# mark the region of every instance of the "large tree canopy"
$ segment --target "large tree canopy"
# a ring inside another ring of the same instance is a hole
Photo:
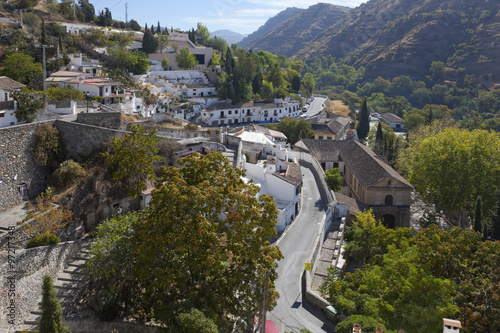
[[[257,186],[245,182],[242,178],[244,172],[233,168],[219,152],[204,156],[194,154],[179,161],[183,168],[166,168],[153,195],[148,213],[144,220],[133,225],[136,232],[134,243],[137,265],[136,272],[143,284],[146,302],[159,321],[168,323],[175,314],[193,308],[204,309],[223,319],[230,315],[243,318],[258,312],[266,274],[269,273],[268,306],[272,309],[277,298],[273,282],[277,277],[277,262],[282,256],[278,248],[269,244],[268,239],[276,234],[275,226],[277,214],[276,205],[272,198],[264,195],[257,198],[259,190]]]
[[[442,326],[442,318],[456,318],[460,320],[465,332],[487,332],[499,326],[500,292],[499,276],[500,266],[500,242],[482,241],[479,233],[458,228],[447,231],[440,230],[434,225],[415,234],[414,230],[403,228],[395,230],[386,228],[374,219],[371,211],[359,215],[352,228],[346,229],[346,238],[349,242],[345,254],[352,260],[364,266],[353,273],[349,273],[341,280],[335,280],[333,273],[322,287],[322,292],[342,314],[348,316],[347,321],[377,322],[391,332],[402,329],[408,332],[438,332]],[[345,325],[337,325],[337,332],[346,332]]]
[[[460,223],[468,216],[472,217],[474,204],[478,195],[482,197],[484,218],[487,218],[492,215],[493,209],[497,203],[496,192],[500,187],[500,140],[498,133],[481,130],[471,131],[453,128],[448,128],[437,133],[433,134],[427,131],[420,135],[410,133],[410,144],[408,148],[400,153],[398,164],[403,173],[407,174],[410,181],[414,185],[425,201],[431,204],[435,203]]]

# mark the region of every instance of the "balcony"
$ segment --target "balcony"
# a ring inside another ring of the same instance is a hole
[[[14,110],[15,108],[15,101],[3,101],[5,102],[0,102],[0,110]]]

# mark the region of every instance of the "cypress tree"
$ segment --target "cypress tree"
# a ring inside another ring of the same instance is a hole
[[[155,33],[154,25],[152,23],[151,28],[152,29],[150,29],[153,36]]]
[[[157,34],[161,34],[162,30],[160,26],[160,22],[158,20],[157,27],[157,31],[156,29]]]
[[[377,128],[375,143],[375,153],[378,155],[382,155],[384,152],[384,138],[382,128],[380,121],[379,122]]]
[[[56,292],[53,284],[51,276],[45,275],[43,280],[42,293],[42,301],[41,306],[42,314],[40,322],[40,328],[39,333],[68,333],[70,332],[68,328],[62,324],[62,311],[61,306],[56,296]]]
[[[496,212],[492,218],[492,225],[491,238],[494,240],[500,240],[500,192],[498,192],[497,195],[497,203]]]
[[[479,196],[476,201],[475,210],[474,222],[473,229],[477,232],[483,233],[482,211],[482,204],[481,199]]]
[[[366,98],[365,98],[362,105],[360,112],[360,119],[357,130],[358,137],[361,141],[365,140],[368,134],[369,130],[369,117]]]
[[[232,56],[231,49],[229,48],[227,48],[225,60],[225,65],[224,63],[225,68],[225,72],[227,73],[230,78],[231,76],[233,67],[232,66],[234,60]]]

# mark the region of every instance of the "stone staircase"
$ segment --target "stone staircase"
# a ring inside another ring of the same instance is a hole
[[[85,264],[88,260],[90,253],[90,241],[88,240],[82,240],[82,246],[80,250],[72,259],[72,260],[64,270],[59,272],[54,282],[57,297],[61,305],[63,312],[63,318],[68,316],[72,312],[74,305],[79,299],[87,284],[87,277],[83,272]],[[21,333],[24,329],[28,332],[34,332],[38,330],[39,325],[42,313],[40,308],[41,302],[41,298],[37,308],[31,311],[29,316],[25,319],[24,324],[16,333]]]
[[[343,268],[344,263],[343,256],[344,249],[343,244],[343,235],[345,224],[345,218],[340,221],[334,221],[326,233],[325,239],[322,246],[320,255],[313,279],[311,288],[314,290],[318,290],[323,283],[323,281],[327,278],[329,269],[331,268],[335,268],[341,271]]]

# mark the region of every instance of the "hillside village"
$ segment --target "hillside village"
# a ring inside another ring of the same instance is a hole
[[[476,85],[477,96],[473,96],[473,74],[461,78],[436,64],[427,82],[404,77],[361,82],[364,70],[329,58],[307,62],[261,50],[254,53],[211,36],[201,23],[190,31],[152,26],[142,27],[110,19],[104,11],[87,20],[89,1],[73,4],[77,18],[48,1],[37,3],[19,20],[12,4],[3,5],[0,20],[0,270],[7,278],[1,285],[0,332],[35,332],[43,327],[42,286],[50,275],[61,310],[59,321],[73,332],[159,332],[161,328],[192,333],[187,318],[203,323],[208,332],[331,331],[342,332],[485,331],[498,329],[500,314],[498,296],[500,220],[499,202],[500,180],[498,122],[500,100],[496,84]],[[466,115],[466,109],[439,104],[470,94],[469,108],[481,108]],[[455,156],[469,154],[465,159],[440,161],[436,156]],[[467,150],[448,138],[461,139],[475,149]],[[392,92],[408,88],[408,99]],[[488,291],[484,297],[475,296],[478,287]],[[336,20],[352,14],[343,8]],[[455,144],[457,151],[437,150]],[[462,168],[473,170],[463,177]]]

